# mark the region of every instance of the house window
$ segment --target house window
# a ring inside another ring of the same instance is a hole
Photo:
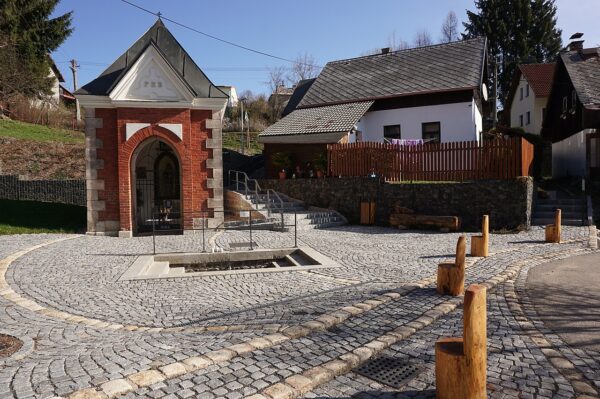
[[[384,126],[384,139],[390,140],[395,139],[401,139],[401,128],[399,124],[397,125],[392,125]]]
[[[576,105],[577,97],[576,92],[574,89],[572,92],[572,108],[575,109]]]
[[[566,113],[568,109],[568,101],[567,96],[564,96],[563,99],[563,108],[562,106],[563,110],[562,109],[563,113]]]
[[[519,115],[519,121],[520,127],[523,127],[523,115],[521,115],[523,114]]]
[[[524,95],[523,94],[523,87],[520,87],[520,100],[523,100]]]
[[[441,143],[441,127],[440,122],[429,122],[422,124],[422,138],[425,143]]]
[[[531,124],[531,116],[529,110],[526,114],[526,121],[527,125]]]
[[[530,88],[528,83],[526,86],[526,97],[529,97]]]

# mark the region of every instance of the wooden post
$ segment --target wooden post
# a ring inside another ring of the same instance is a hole
[[[465,294],[463,324],[463,338],[457,337],[442,338],[435,343],[436,395],[437,399],[486,399],[487,340],[486,287],[481,285],[470,285]]]
[[[489,254],[489,215],[483,215],[482,226],[482,236],[473,236],[471,243],[471,255],[479,257],[487,257]]]
[[[555,212],[554,224],[547,225],[545,229],[545,241],[552,243],[560,243],[561,239],[561,230],[562,216],[561,209],[557,209]]]
[[[437,291],[439,294],[457,296],[463,294],[464,290],[465,271],[466,249],[466,236],[460,236],[457,242],[456,255],[455,263],[442,263],[438,265],[437,282]]]

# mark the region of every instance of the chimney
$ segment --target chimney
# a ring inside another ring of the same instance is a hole
[[[568,44],[568,50],[571,51],[579,51],[583,49],[583,46],[584,40],[579,40],[583,37],[583,33],[579,32],[578,32],[574,34],[568,39],[572,41]]]
[[[381,49],[381,54],[388,54],[390,52],[390,48],[388,47],[384,48]]]

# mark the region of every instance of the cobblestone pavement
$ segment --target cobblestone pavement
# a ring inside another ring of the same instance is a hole
[[[43,398],[66,396],[75,391],[95,387],[97,396],[138,371],[159,370],[161,378],[151,384],[138,383],[120,391],[124,397],[178,398],[193,397],[242,397],[256,394],[289,377],[332,360],[362,346],[393,329],[408,325],[423,314],[449,302],[449,298],[436,295],[431,282],[438,262],[453,256],[458,234],[442,234],[347,226],[340,228],[302,232],[299,244],[310,246],[338,262],[342,267],[304,272],[260,273],[158,280],[117,281],[138,255],[152,252],[151,238],[125,239],[79,236],[30,251],[10,264],[4,278],[11,289],[21,297],[73,317],[66,320],[54,317],[51,311],[32,311],[11,296],[0,296],[0,330],[33,342],[19,358],[0,359],[0,398]],[[540,396],[571,397],[575,391],[573,376],[564,377],[523,332],[506,304],[503,290],[508,282],[495,287],[490,294],[490,382],[509,397],[511,391]],[[492,278],[519,260],[554,253],[557,257],[583,250],[587,229],[566,227],[563,239],[580,241],[558,245],[542,244],[543,232],[539,227],[520,234],[492,235],[491,246],[494,256],[477,261],[467,270],[468,284]],[[423,364],[423,371],[408,386],[420,396],[432,388],[431,374],[433,342],[439,335],[458,335],[462,312],[454,310],[389,348],[389,355],[409,356]],[[374,303],[325,326],[332,328],[293,334],[284,328],[312,321],[324,314],[359,302],[363,304],[385,292],[399,292],[389,303]],[[347,397],[369,389],[375,393],[390,392],[353,373],[314,389],[307,397]],[[63,236],[34,235],[0,237],[0,258]],[[160,237],[157,252],[192,251],[202,247],[198,236]],[[264,248],[294,245],[291,233],[255,232],[252,240]],[[218,350],[284,330],[285,337],[235,352]],[[215,237],[218,247],[247,241],[247,232],[230,231]],[[580,367],[583,380],[592,385],[599,376],[589,371],[593,364],[580,365],[582,356],[574,352],[571,361]],[[181,362],[204,354],[212,360],[205,366],[173,371]],[[111,328],[84,323],[86,318],[105,321]],[[526,365],[535,370],[534,377],[529,378]],[[419,281],[424,288],[411,287]],[[346,377],[355,383],[343,383]]]

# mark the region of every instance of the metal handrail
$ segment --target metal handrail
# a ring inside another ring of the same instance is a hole
[[[251,179],[244,171],[230,170],[228,172],[228,179],[231,186],[232,181],[231,176],[233,173],[236,186],[236,191],[240,192],[239,188],[240,182],[244,187],[245,194],[247,197],[249,191],[255,195],[257,199],[258,199],[261,192],[266,192],[267,198],[266,207],[268,216],[270,217],[272,212],[271,199],[271,195],[275,198],[280,210],[282,225],[284,224],[283,220],[284,216],[283,217],[284,202],[276,191],[272,189],[263,190],[256,179]],[[249,182],[252,182],[253,190],[249,188]],[[240,181],[240,174],[243,178],[243,181]],[[256,208],[258,211],[258,204],[256,204]]]

